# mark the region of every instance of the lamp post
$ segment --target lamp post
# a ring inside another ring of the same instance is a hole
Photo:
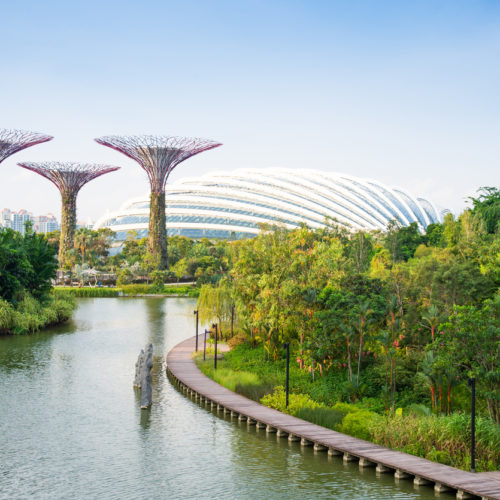
[[[475,473],[475,385],[476,379],[473,377],[468,379],[468,384],[471,388],[471,472]]]
[[[215,344],[214,363],[214,369],[217,369],[217,349],[218,331],[218,326],[215,322],[212,326],[214,328],[215,332]]]
[[[198,316],[198,310],[196,310],[192,313],[196,315],[196,334],[195,349],[196,353],[198,350],[198,323],[199,325]]]
[[[285,387],[286,395],[286,408],[288,408],[289,400],[289,364],[290,358],[289,343],[284,343],[284,347],[286,350],[286,383]]]
[[[206,341],[207,331],[205,328],[204,333],[204,339],[203,352],[203,356],[204,362],[206,359]]]
[[[234,335],[234,308],[235,310],[234,302],[231,306],[231,339]]]

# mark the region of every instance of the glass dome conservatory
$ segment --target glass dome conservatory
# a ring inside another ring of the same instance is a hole
[[[325,226],[329,219],[352,230],[384,230],[393,219],[403,226],[416,222],[423,232],[429,224],[441,221],[441,217],[432,203],[424,198],[416,197],[397,187],[391,188],[375,180],[358,178],[349,175],[305,169],[301,170],[269,168],[265,169],[243,169],[227,172],[211,172],[201,177],[180,179],[166,186],[167,235],[181,235],[193,238],[216,238],[237,239],[255,236],[260,230],[261,224],[280,225],[293,229],[303,223],[314,229]],[[124,241],[129,231],[136,231],[139,237],[147,236],[149,213],[149,201],[147,197],[127,201],[118,211],[104,216],[96,222],[95,228],[108,227],[116,232],[116,242]]]

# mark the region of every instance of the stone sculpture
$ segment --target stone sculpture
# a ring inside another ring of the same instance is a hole
[[[153,345],[150,343],[145,350],[142,348],[135,366],[136,368],[134,382],[134,387],[141,389],[141,409],[146,409],[150,407],[152,403],[152,377],[151,372],[153,365]]]

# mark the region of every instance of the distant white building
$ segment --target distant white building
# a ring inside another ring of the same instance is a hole
[[[47,233],[59,229],[60,227],[59,223],[53,214],[51,214],[36,216],[24,209],[19,210],[17,212],[7,208],[4,208],[1,213],[0,218],[0,227],[6,228],[10,228],[19,232],[24,235],[25,233],[25,225],[28,220],[32,222],[34,231],[40,233]]]
[[[402,226],[407,226],[415,222],[423,233],[428,225],[441,221],[442,217],[430,201],[422,197],[417,197],[398,187],[389,187],[375,180],[355,177],[347,174],[325,172],[307,169],[291,169],[269,168],[265,169],[242,169],[229,172],[211,172],[202,176],[181,179],[166,185],[166,228],[169,236],[178,235],[194,238],[217,238],[236,239],[253,237],[261,231],[262,224],[279,225],[292,229],[304,224],[313,229],[324,227],[328,220],[334,221],[352,231],[363,230],[385,230],[391,220]],[[132,230],[139,238],[147,236],[149,220],[149,198],[145,197],[127,201],[118,211],[105,215],[95,223],[95,230],[106,226],[114,231],[117,244],[123,242]]]

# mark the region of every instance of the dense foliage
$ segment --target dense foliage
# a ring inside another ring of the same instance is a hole
[[[219,322],[222,332],[227,332],[234,306],[237,338],[260,353],[260,364],[282,364],[284,342],[291,342],[295,366],[310,379],[311,384],[291,383],[293,392],[311,395],[313,400],[331,407],[340,401],[359,404],[388,417],[418,406],[425,415],[445,418],[470,409],[469,377],[476,377],[479,413],[497,428],[500,423],[500,220],[499,211],[500,191],[483,187],[478,198],[472,200],[473,206],[456,219],[449,213],[442,224],[431,224],[423,235],[415,224],[403,228],[393,223],[386,232],[368,232],[348,233],[334,226],[313,231],[304,227],[292,231],[279,227],[267,228],[257,238],[229,243],[229,272],[217,282],[201,289],[198,307],[206,322]],[[464,462],[454,455],[453,464]]]
[[[30,333],[46,326],[59,323],[70,318],[74,308],[74,302],[69,299],[55,298],[50,294],[51,286],[51,280],[56,277],[57,264],[56,253],[53,247],[49,245],[45,236],[34,233],[28,224],[24,236],[11,229],[0,229],[0,334],[13,333]]]

